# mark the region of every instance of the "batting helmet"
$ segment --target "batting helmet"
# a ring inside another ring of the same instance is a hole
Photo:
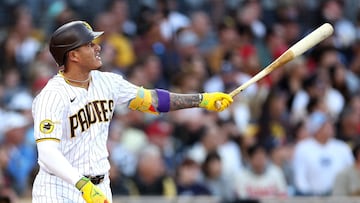
[[[59,27],[52,35],[50,41],[49,47],[50,51],[58,66],[64,65],[65,61],[65,57],[66,53],[72,50],[90,42],[104,33],[102,32],[94,32],[90,25],[84,21],[73,21]]]

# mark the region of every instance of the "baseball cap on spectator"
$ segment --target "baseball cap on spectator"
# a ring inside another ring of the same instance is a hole
[[[15,129],[20,128],[26,127],[29,123],[28,119],[26,119],[26,117],[19,113],[13,112],[7,112],[1,117],[5,118],[2,123],[3,129],[3,133],[5,134],[10,131]]]
[[[139,130],[134,128],[130,128],[123,132],[121,139],[121,144],[126,148],[124,149],[128,150],[133,153],[137,154],[142,148],[148,144],[148,140],[145,134],[142,130]]]
[[[7,107],[9,110],[16,111],[31,110],[32,106],[33,97],[27,92],[23,91],[14,95],[11,99]]]
[[[314,111],[316,112],[311,113],[308,118],[307,121],[307,128],[311,136],[318,132],[319,129],[324,126],[325,123],[329,121],[329,120],[328,116],[324,113],[319,111]]]
[[[66,5],[65,2],[61,1],[57,1],[53,3],[49,6],[49,8],[47,12],[48,17],[53,18],[57,17],[58,15],[66,9]]]
[[[190,46],[195,46],[199,43],[199,39],[198,37],[193,31],[189,30],[184,30],[180,32],[177,39],[178,42],[177,43],[178,45],[183,47]]]
[[[164,121],[160,121],[158,120],[148,125],[148,126],[145,130],[145,131],[149,138],[156,137],[160,137],[165,138],[169,136],[172,131],[172,127],[169,123]]]

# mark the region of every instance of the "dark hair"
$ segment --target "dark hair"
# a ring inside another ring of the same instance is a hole
[[[266,148],[263,146],[259,144],[255,144],[251,146],[247,149],[247,154],[249,158],[251,158],[258,152],[262,150],[262,151],[266,152]]]
[[[199,166],[198,163],[191,158],[190,157],[187,157],[183,158],[177,166],[175,170],[175,177],[179,177],[180,175],[180,170],[186,167],[197,167]]]
[[[11,202],[9,197],[5,196],[1,196],[0,194],[0,203],[10,203]]]
[[[319,103],[320,102],[320,98],[316,97],[310,97],[309,101],[306,107],[306,109],[309,114],[313,112],[316,108],[316,107]]]
[[[214,161],[221,161],[221,158],[217,151],[210,151],[207,155],[202,165],[202,169],[203,173],[206,177],[209,177],[210,176],[210,172],[208,167],[211,162]]]
[[[359,152],[360,154],[360,143],[357,143],[353,148],[352,153],[354,157],[355,161],[356,160],[360,159]]]

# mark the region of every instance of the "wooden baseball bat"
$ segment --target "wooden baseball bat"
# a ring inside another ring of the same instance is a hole
[[[332,34],[334,30],[331,24],[325,23],[307,35],[292,46],[270,64],[246,82],[231,92],[229,93],[231,97],[235,96],[252,84],[255,83],[276,69],[282,66],[295,58],[316,45],[328,37]],[[216,106],[218,109],[221,105],[221,101],[217,101]]]

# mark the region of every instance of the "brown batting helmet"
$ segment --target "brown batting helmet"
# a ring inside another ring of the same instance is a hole
[[[72,50],[90,42],[102,34],[104,32],[94,32],[90,25],[84,21],[73,21],[63,25],[56,30],[52,35],[50,41],[49,47],[50,51],[58,66],[64,65],[65,61],[65,57],[66,53]]]

